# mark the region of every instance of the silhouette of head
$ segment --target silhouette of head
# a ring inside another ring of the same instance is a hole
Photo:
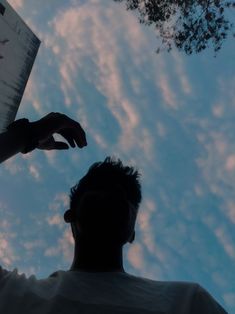
[[[141,199],[141,188],[139,180],[139,172],[132,167],[124,166],[121,161],[108,157],[102,162],[94,163],[89,169],[86,175],[71,189],[70,202],[70,209],[65,213],[64,217],[65,221],[71,223],[72,230],[75,241],[82,238],[88,241],[97,242],[97,243],[123,245],[127,242],[133,242],[135,233],[134,228],[138,210]]]

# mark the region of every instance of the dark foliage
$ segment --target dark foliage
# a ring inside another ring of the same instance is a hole
[[[164,49],[170,51],[174,45],[180,50],[184,50],[186,54],[199,53],[208,47],[212,47],[215,53],[221,49],[223,42],[232,31],[233,25],[226,17],[226,10],[228,9],[235,8],[235,1],[211,0],[187,0],[183,1],[179,0],[113,0],[117,2],[125,2],[127,10],[133,10],[138,12],[140,23],[147,25],[154,25],[157,32],[157,36],[161,41],[161,47],[157,48],[157,53]]]

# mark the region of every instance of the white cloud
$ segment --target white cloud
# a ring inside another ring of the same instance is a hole
[[[29,171],[32,176],[36,181],[40,181],[41,179],[41,177],[39,169],[37,165],[33,164],[32,164],[30,165],[29,166]]]
[[[235,260],[235,249],[234,244],[229,234],[226,229],[222,227],[218,227],[215,231],[215,233],[219,241],[223,247],[228,256],[232,259]]]

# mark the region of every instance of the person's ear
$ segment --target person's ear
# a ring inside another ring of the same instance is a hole
[[[133,243],[133,242],[135,239],[135,231],[133,231],[129,239],[128,240],[129,243]]]
[[[75,218],[74,211],[73,211],[70,209],[68,209],[64,214],[64,220],[66,223],[70,223],[75,221]]]

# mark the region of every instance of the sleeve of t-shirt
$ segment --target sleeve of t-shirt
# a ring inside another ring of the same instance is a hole
[[[222,306],[207,292],[204,288],[199,285],[198,286],[193,299],[192,306],[191,314],[228,314]]]

